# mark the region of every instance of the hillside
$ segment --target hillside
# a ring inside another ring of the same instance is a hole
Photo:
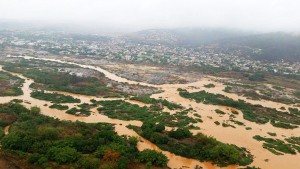
[[[232,45],[247,46],[253,48],[261,49],[260,52],[250,55],[255,59],[259,60],[272,61],[279,61],[283,59],[289,61],[300,61],[300,36],[291,34],[278,32],[279,33],[273,33],[253,35],[250,36],[240,37],[229,39],[224,40],[220,42],[221,44],[225,46],[229,45],[234,46]]]
[[[240,50],[244,53],[246,48],[250,48],[255,49],[256,52],[246,53],[254,59],[258,60],[269,61],[280,61],[283,59],[291,62],[296,61],[300,61],[300,36],[287,33],[278,32],[272,33],[256,34],[249,32],[245,32],[232,30],[218,29],[206,29],[188,28],[184,29],[183,28],[179,29],[157,29],[145,30],[125,35],[123,38],[130,42],[153,45],[158,44],[176,47],[193,47],[205,45],[217,44],[224,49],[236,50]]]

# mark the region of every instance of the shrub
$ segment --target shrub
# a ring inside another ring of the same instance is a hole
[[[84,157],[80,158],[78,162],[77,161],[77,165],[81,168],[86,169],[98,169],[100,165],[100,161],[99,159],[87,156],[88,157]]]
[[[147,164],[148,165],[166,166],[168,161],[167,157],[163,154],[160,152],[158,152],[154,150],[147,149],[140,152],[139,158],[140,162],[143,162]]]
[[[76,149],[68,147],[51,147],[48,151],[48,156],[50,159],[55,161],[61,164],[74,162],[74,161],[78,159],[79,155],[79,154],[76,150]]]
[[[175,130],[173,130],[169,132],[169,136],[174,138],[179,139],[188,138],[192,136],[192,134],[189,130],[184,128],[182,129],[183,128],[178,128],[178,129],[174,131]]]

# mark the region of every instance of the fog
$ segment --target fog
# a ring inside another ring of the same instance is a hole
[[[176,28],[189,27],[216,28],[237,29],[251,31],[272,32],[276,31],[299,32],[300,28],[300,10],[298,9],[300,5],[300,1],[294,0],[0,0],[0,21],[31,23],[51,25],[67,25],[76,29],[96,30],[117,31],[133,31],[145,29],[160,28]]]

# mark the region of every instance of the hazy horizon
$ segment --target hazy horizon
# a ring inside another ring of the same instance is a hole
[[[265,32],[277,32],[279,31],[300,33],[300,21],[298,17],[300,13],[298,9],[300,2],[289,0],[267,0],[263,1],[255,0],[245,0],[241,1],[235,0],[204,0],[200,1],[196,0],[149,0],[145,1],[137,0],[66,0],[62,1],[56,0],[0,0],[0,20],[1,22],[26,24],[33,27],[63,27],[71,30],[95,33],[102,32],[128,32],[137,31],[145,29],[188,28],[219,28],[233,30]]]

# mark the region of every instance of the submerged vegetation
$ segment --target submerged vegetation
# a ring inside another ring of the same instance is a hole
[[[296,154],[297,152],[300,153],[300,137],[294,137],[288,138],[285,140],[289,143],[287,143],[284,141],[278,139],[268,138],[262,137],[258,135],[256,135],[252,138],[256,139],[254,140],[263,141],[263,147],[271,152],[276,155],[291,154]]]
[[[205,104],[209,104],[225,106],[232,107],[240,110],[243,114],[244,119],[249,120],[247,121],[255,122],[259,124],[264,124],[270,122],[275,127],[285,128],[290,129],[297,128],[300,123],[300,117],[296,115],[294,113],[282,112],[275,109],[269,108],[264,107],[260,105],[253,105],[244,101],[240,100],[236,101],[223,95],[219,94],[215,94],[209,93],[205,91],[202,91],[191,93],[185,90],[179,89],[180,93],[180,97],[181,96],[185,98],[193,99],[197,102],[202,102]]]

